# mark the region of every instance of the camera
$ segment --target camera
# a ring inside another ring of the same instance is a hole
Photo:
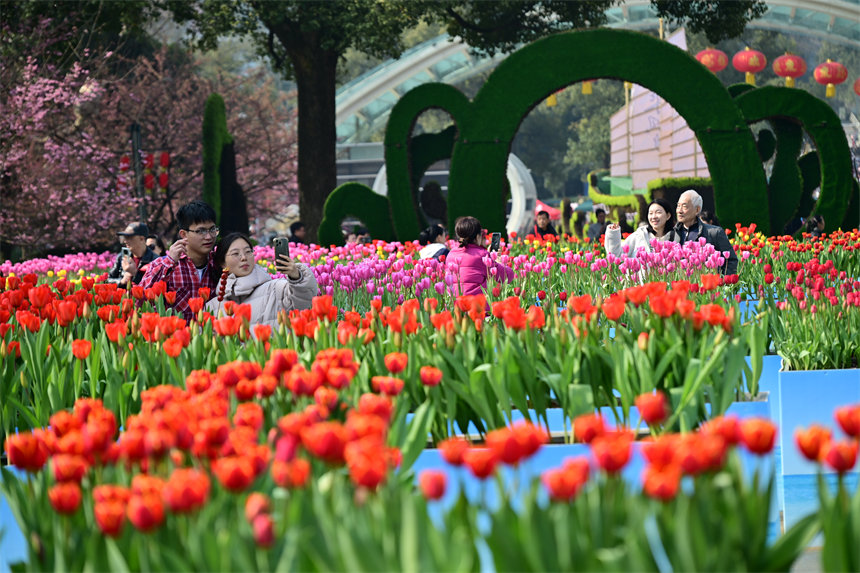
[[[131,250],[127,247],[122,247],[121,249],[121,253],[123,257],[131,257],[132,255]]]

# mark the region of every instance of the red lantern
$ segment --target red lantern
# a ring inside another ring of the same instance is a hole
[[[150,153],[146,153],[144,156],[144,167],[147,169],[152,169],[154,166],[154,155]]]
[[[785,83],[786,87],[795,87],[795,78],[802,76],[806,72],[807,68],[805,60],[799,56],[787,52],[778,58],[773,62],[773,69],[777,76],[785,78]]]
[[[707,68],[714,73],[718,72],[726,68],[728,61],[727,55],[723,51],[713,48],[709,48],[699,52],[695,57],[701,63]]]
[[[170,161],[170,157],[168,152],[162,152],[160,155],[160,166],[164,168],[165,168],[169,167]]]
[[[155,177],[152,173],[148,173],[144,175],[144,187],[149,190],[153,189],[155,181]]]
[[[120,159],[120,165],[119,163],[120,171],[123,172],[128,171],[130,167],[130,157],[126,155],[123,155]]]
[[[748,46],[742,51],[737,53],[733,56],[732,63],[735,69],[746,73],[745,82],[751,85],[755,85],[755,78],[754,74],[760,72],[766,67],[767,61],[764,54],[756,50],[751,50]]]
[[[826,86],[825,96],[829,98],[835,96],[835,85],[842,83],[847,79],[848,73],[844,65],[827,59],[826,62],[821,64],[814,69],[814,77],[817,82]]]
[[[860,96],[860,77],[858,77],[855,81],[853,85],[855,93],[859,96]]]
[[[164,171],[160,173],[158,177],[159,187],[163,189],[166,189],[168,185],[168,172]]]

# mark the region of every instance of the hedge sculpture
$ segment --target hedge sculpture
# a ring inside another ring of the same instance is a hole
[[[816,208],[831,229],[858,217],[848,207],[856,209],[855,190],[845,160],[849,152],[844,136],[839,140],[829,106],[805,92],[788,88],[733,86],[727,90],[717,77],[682,49],[638,32],[601,29],[562,33],[536,41],[509,56],[493,72],[472,102],[452,86],[437,83],[423,84],[406,93],[392,109],[385,137],[385,152],[391,222],[399,240],[416,239],[424,221],[418,207],[417,184],[426,167],[418,139],[411,136],[417,116],[429,108],[441,108],[452,116],[456,130],[452,148],[448,190],[448,227],[461,215],[476,215],[488,229],[505,229],[505,204],[509,190],[505,172],[512,141],[523,118],[550,94],[577,82],[599,78],[624,80],[639,84],[664,98],[686,121],[700,143],[710,171],[718,219],[727,227],[755,222],[764,234],[783,230],[773,227],[795,212],[806,184],[796,185],[804,170],[790,154],[796,129],[788,124],[801,125],[815,140],[821,165],[821,195]],[[785,199],[774,191],[770,202],[761,155],[772,155],[782,136],[784,149],[778,177],[792,182],[786,206],[774,204]],[[773,122],[776,133],[755,139],[747,124],[774,117],[790,123]]]

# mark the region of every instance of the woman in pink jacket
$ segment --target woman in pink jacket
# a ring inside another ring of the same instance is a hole
[[[455,232],[460,244],[449,253],[446,258],[446,266],[455,277],[451,286],[452,293],[456,296],[465,295],[474,295],[482,293],[487,285],[488,275],[495,269],[494,278],[501,282],[511,281],[514,277],[513,269],[491,260],[489,253],[485,247],[487,240],[486,234],[481,224],[476,218],[467,216],[458,218],[455,224]]]

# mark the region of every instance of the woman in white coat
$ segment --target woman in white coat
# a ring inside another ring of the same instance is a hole
[[[276,269],[289,278],[283,279],[273,279],[265,269],[256,263],[250,241],[247,237],[239,233],[232,233],[223,238],[215,250],[215,262],[225,269],[229,269],[229,274],[223,289],[223,296],[219,285],[217,295],[206,304],[206,310],[217,317],[223,313],[224,302],[232,301],[238,304],[251,304],[251,325],[269,324],[277,328],[277,315],[280,310],[306,309],[311,308],[313,297],[318,294],[318,284],[310,268],[303,264],[294,262],[284,254],[276,263]]]
[[[623,247],[627,246],[627,256],[634,257],[641,248],[649,252],[653,249],[650,242],[654,239],[666,241],[680,242],[680,238],[674,228],[674,211],[666,200],[659,198],[651,202],[648,209],[648,223],[639,228],[622,241],[620,227],[617,223],[608,225],[605,236],[605,247],[607,252],[619,257],[624,253]]]

